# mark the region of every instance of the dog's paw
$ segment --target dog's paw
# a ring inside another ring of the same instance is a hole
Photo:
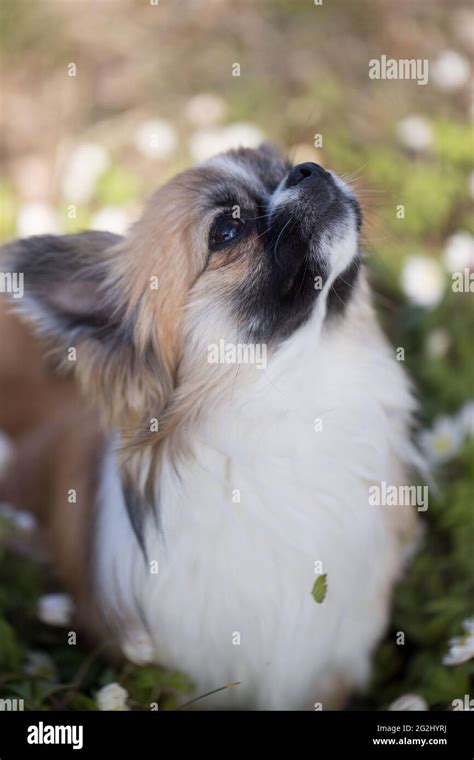
[[[153,663],[155,656],[155,650],[150,636],[143,630],[135,629],[128,630],[121,642],[121,648],[125,657],[136,665],[142,666]]]

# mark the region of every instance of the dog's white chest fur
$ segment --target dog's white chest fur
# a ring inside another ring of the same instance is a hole
[[[404,550],[399,534],[409,530],[413,517],[406,508],[370,506],[368,490],[373,482],[406,483],[405,465],[412,455],[406,431],[412,404],[405,376],[374,325],[369,307],[353,308],[340,326],[326,328],[322,335],[311,321],[275,354],[257,381],[243,387],[236,382],[232,397],[210,407],[192,442],[194,458],[180,470],[181,481],[165,459],[161,480],[158,530],[151,516],[145,528],[148,564],[140,552],[122,502],[113,460],[106,465],[99,528],[99,578],[104,600],[118,612],[127,653],[139,660],[144,641],[159,663],[185,672],[196,686],[195,696],[235,682],[240,684],[202,700],[202,707],[312,708],[317,701],[330,708],[346,689],[363,684],[369,673],[370,655],[385,626],[391,587],[402,567]],[[327,594],[322,603],[317,603],[310,592],[320,573],[327,574]]]

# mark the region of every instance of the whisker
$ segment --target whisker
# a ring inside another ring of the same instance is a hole
[[[277,251],[278,247],[278,244],[283,233],[290,223],[290,222],[294,221],[293,217],[292,216],[284,226],[278,236],[274,249],[273,253],[274,253],[275,260],[278,266],[280,266],[278,259]]]

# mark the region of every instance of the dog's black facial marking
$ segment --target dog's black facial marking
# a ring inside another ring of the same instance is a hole
[[[319,271],[313,262],[307,260],[300,254],[306,247],[305,240],[296,219],[287,219],[283,215],[269,226],[264,218],[258,226],[259,233],[263,248],[262,259],[256,261],[254,270],[246,282],[241,285],[235,295],[235,307],[238,314],[239,325],[249,341],[264,342],[268,343],[277,338],[281,340],[290,336],[310,315],[314,304],[315,292],[315,277]]]
[[[250,341],[269,343],[286,339],[311,316],[315,303],[341,256],[348,259],[348,266],[335,280],[327,299],[327,313],[342,313],[350,297],[358,275],[360,260],[357,250],[357,233],[361,224],[361,212],[356,199],[334,175],[313,163],[303,164],[290,168],[284,161],[277,161],[275,169],[268,155],[252,151],[240,151],[239,164],[253,169],[257,176],[256,184],[265,178],[267,190],[258,204],[255,219],[256,245],[254,259],[249,262],[249,273],[234,293],[233,302],[241,333]]]

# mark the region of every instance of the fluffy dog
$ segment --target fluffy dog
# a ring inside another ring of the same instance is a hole
[[[373,483],[407,484],[416,454],[409,437],[414,404],[407,377],[379,328],[372,306],[359,244],[361,209],[351,190],[334,174],[311,162],[292,166],[266,144],[257,150],[240,149],[214,158],[175,177],[151,198],[142,217],[124,239],[104,232],[34,237],[3,246],[0,261],[2,272],[24,276],[24,295],[1,312],[5,349],[0,361],[1,429],[12,437],[16,455],[0,490],[0,497],[39,513],[47,527],[53,558],[90,629],[136,663],[155,662],[187,673],[197,696],[234,682],[238,685],[207,697],[201,704],[212,708],[311,709],[319,701],[325,709],[341,705],[349,692],[367,683],[372,653],[386,626],[392,589],[414,537],[416,522],[413,508],[374,506],[368,496]],[[311,589],[322,574],[328,589],[315,599]]]

